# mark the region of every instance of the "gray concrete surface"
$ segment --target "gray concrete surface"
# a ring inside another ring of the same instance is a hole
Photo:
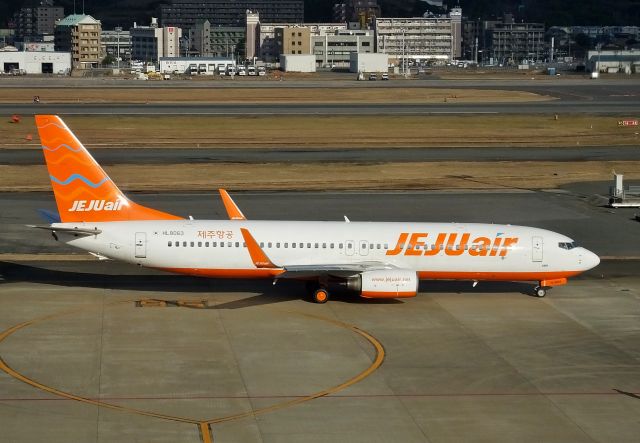
[[[197,422],[255,411],[264,412],[211,425],[214,442],[449,442],[453,441],[560,442],[635,442],[640,431],[640,296],[639,259],[607,259],[594,270],[554,290],[544,300],[529,296],[529,283],[481,283],[474,289],[469,282],[422,282],[418,298],[401,301],[369,302],[338,293],[327,306],[308,302],[302,283],[204,279],[165,274],[109,261],[0,262],[0,358],[9,369],[0,371],[0,427],[3,441],[94,442],[150,441],[159,442],[206,442]],[[340,219],[346,213],[354,220],[455,220],[507,222],[545,227],[567,233],[602,255],[636,255],[640,248],[639,223],[630,220],[628,211],[613,211],[593,205],[592,193],[607,184],[576,184],[553,192],[517,190],[499,192],[277,193],[232,193],[249,218]],[[27,230],[23,224],[37,222],[35,207],[55,208],[49,193],[5,194],[0,197],[0,250],[4,252],[68,252],[44,233]],[[202,218],[224,217],[223,206],[214,194],[135,194],[130,197],[150,206]],[[364,374],[358,382],[321,398],[307,399],[313,393],[334,387],[368,370],[377,353],[371,342],[332,322],[337,320],[369,332],[385,348],[382,367]],[[138,307],[135,299],[169,300],[167,307]],[[2,339],[3,331],[31,319],[35,321]],[[202,309],[176,306],[179,301],[199,302]],[[293,400],[301,403],[277,409]],[[28,376],[32,384],[18,380]]]
[[[172,104],[49,104],[44,103],[36,104],[0,104],[0,113],[8,115],[15,114],[27,115],[44,114],[73,115],[248,115],[298,115],[302,114],[321,115],[440,115],[453,114],[457,115],[470,114],[546,114],[561,113],[603,115],[623,115],[636,112],[638,108],[637,101],[639,97],[624,97],[604,98],[596,103],[579,100],[559,100],[539,102],[509,103],[482,103],[466,104],[462,103],[418,104],[391,103],[383,104],[357,104],[353,103],[337,104],[199,104],[188,103],[176,105]]]
[[[369,367],[375,355],[372,345],[351,332],[308,314],[352,324],[369,332],[385,346],[385,360],[381,367],[353,386],[327,396],[271,412],[212,425],[212,435],[216,442],[441,442],[466,441],[537,442],[635,442],[640,431],[640,326],[640,278],[631,275],[603,278],[593,273],[571,281],[542,300],[523,295],[519,284],[499,284],[423,283],[419,297],[401,302],[364,302],[342,295],[326,305],[315,305],[302,299],[303,287],[291,281],[274,287],[268,282],[204,280],[158,274],[115,263],[0,263],[0,332],[28,320],[76,308],[81,311],[34,323],[0,341],[0,358],[14,370],[46,386],[126,409],[117,411],[63,398],[28,385],[0,371],[0,425],[4,442],[114,442],[118,441],[203,442],[195,424],[143,416],[129,408],[197,420],[209,419],[279,404],[343,382]],[[140,307],[129,301],[147,297],[166,300],[205,300],[208,308]]]
[[[458,161],[468,162],[489,161],[596,161],[600,160],[635,161],[640,160],[640,149],[636,146],[621,147],[617,146],[551,148],[547,147],[489,147],[457,148],[445,147],[423,148],[402,147],[390,148],[326,148],[314,149],[306,147],[260,148],[237,148],[233,147],[209,148],[159,148],[141,149],[92,147],[89,140],[85,145],[91,149],[91,155],[102,165],[125,164],[161,164],[184,163],[234,162],[285,163],[338,163],[351,162],[364,163],[397,162]],[[43,154],[39,148],[33,149],[4,149],[0,151],[0,164],[11,165],[43,165]]]

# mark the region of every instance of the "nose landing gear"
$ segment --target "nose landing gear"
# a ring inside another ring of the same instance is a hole
[[[545,297],[547,293],[547,290],[551,288],[547,287],[541,286],[536,286],[534,289],[534,295],[540,298]]]

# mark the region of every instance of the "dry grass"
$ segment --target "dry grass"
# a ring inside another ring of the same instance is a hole
[[[53,88],[49,89],[33,88],[4,88],[0,97],[0,103],[30,103],[35,95],[39,95],[42,103],[226,103],[230,104],[239,103],[373,103],[441,103],[445,101],[461,103],[488,102],[522,102],[550,100],[550,97],[522,91],[496,90],[412,88],[330,88],[252,88],[248,87],[240,88],[120,88],[110,87],[105,89],[97,88]]]
[[[168,191],[211,190],[222,187],[232,190],[326,190],[357,189],[490,189],[513,188],[539,189],[554,188],[566,183],[589,181],[610,180],[612,170],[624,171],[627,179],[640,179],[640,162],[631,161],[625,162],[618,161],[590,162],[433,162],[362,164],[331,164],[325,169],[316,164],[243,164],[235,163],[156,165],[117,165],[106,168],[112,179],[125,190]],[[0,166],[0,191],[41,191],[51,189],[45,166]]]
[[[618,117],[581,115],[561,115],[556,122],[553,116],[539,115],[461,115],[439,116],[302,116],[65,116],[66,123],[88,147],[241,147],[274,148],[305,147],[309,148],[340,147],[385,147],[506,146],[510,147],[527,146],[634,146],[640,142],[637,127],[617,127]],[[24,117],[20,124],[0,123],[0,148],[38,148],[39,144],[33,119]],[[25,139],[30,134],[32,141]]]

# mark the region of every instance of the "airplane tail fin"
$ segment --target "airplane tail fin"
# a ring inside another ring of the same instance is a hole
[[[109,177],[60,118],[54,115],[36,115],[35,119],[59,214],[62,222],[85,222],[182,219],[176,216],[139,205],[129,200]]]

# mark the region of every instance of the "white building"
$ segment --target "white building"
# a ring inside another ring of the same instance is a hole
[[[150,26],[138,26],[134,21],[134,26],[129,30],[131,42],[131,59],[146,62],[158,63],[161,57],[178,57],[180,48],[180,39],[182,36],[182,29],[177,27],[158,27],[157,18],[152,17],[152,21]]]
[[[446,17],[389,18],[376,18],[374,24],[376,35],[376,52],[381,52],[389,54],[390,58],[398,60],[402,59],[413,60],[436,60],[449,61],[461,55],[461,9],[453,8],[450,16]]]
[[[640,74],[640,50],[589,50],[587,57],[587,70],[591,72],[608,73],[615,73],[636,74]]]
[[[164,74],[170,74],[174,73],[179,74],[206,75],[214,75],[220,72],[226,72],[231,68],[236,68],[236,61],[232,58],[210,57],[161,57],[159,61],[160,72]]]
[[[387,54],[379,53],[372,54],[370,53],[350,53],[350,72],[356,73],[360,72],[377,73],[388,73],[388,60],[389,56]]]
[[[71,52],[63,52],[7,51],[0,51],[0,66],[4,73],[9,73],[14,69],[22,70],[28,74],[58,74],[67,75],[71,72],[72,62]]]
[[[311,37],[311,51],[316,57],[317,63],[321,66],[349,66],[352,53],[373,53],[375,50],[375,41],[373,31],[369,30],[353,30],[351,31],[338,31],[332,34],[326,33],[323,35],[315,35]]]
[[[280,54],[280,65],[282,70],[286,72],[316,72],[316,59],[314,55],[304,54]]]

